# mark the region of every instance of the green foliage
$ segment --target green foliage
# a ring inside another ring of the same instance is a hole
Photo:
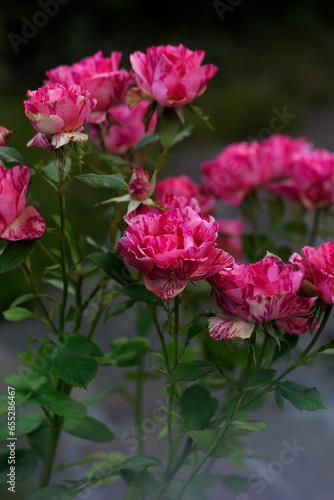
[[[121,314],[126,310],[130,308],[134,305],[136,301],[132,299],[128,299],[130,300],[123,301],[122,303],[110,306],[106,309],[105,318],[106,319],[107,319],[112,316],[115,316]]]
[[[1,147],[0,152],[0,158],[5,164],[8,163],[16,163],[16,165],[24,165],[30,167],[32,167],[31,163],[18,152],[15,148],[9,147]]]
[[[106,174],[106,175],[90,173],[85,173],[87,174],[82,174],[74,177],[74,178],[87,185],[94,188],[100,188],[127,189],[128,187],[125,181],[123,176],[120,174]]]
[[[216,366],[212,363],[205,361],[197,360],[189,362],[180,364],[174,367],[171,375],[168,380],[168,384],[173,384],[179,381],[193,381],[211,372],[216,371]]]
[[[184,390],[180,402],[180,407],[186,428],[189,430],[201,430],[206,428],[209,424],[211,419],[216,413],[218,406],[218,401],[216,398],[212,398],[209,391],[199,384],[195,384]]]
[[[249,431],[261,431],[266,430],[268,426],[266,422],[262,420],[232,420],[232,425],[240,429],[243,429]]]
[[[275,387],[279,394],[281,396],[289,401],[296,408],[301,411],[303,410],[312,411],[319,409],[324,409],[326,408],[321,398],[319,391],[315,388],[308,388],[290,381],[283,382],[275,382]],[[281,399],[277,395],[276,403],[278,400],[278,405],[281,410],[282,408],[282,404]]]
[[[16,408],[20,406],[26,401],[30,398],[32,392],[26,389],[20,389],[15,391],[15,406]],[[0,416],[7,414],[8,410],[8,393],[0,395]]]
[[[133,282],[133,279],[124,263],[123,259],[116,255],[109,252],[109,253],[96,252],[96,253],[88,255],[87,258],[93,262],[106,272],[107,275],[116,280],[120,284],[125,286]]]
[[[48,391],[41,394],[35,396],[42,407],[55,414],[65,417],[84,418],[86,414],[86,409],[84,405],[72,399],[68,396],[64,394],[60,393],[56,391]]]
[[[68,488],[63,485],[53,485],[42,488],[37,491],[25,496],[23,500],[60,500],[58,499],[65,500],[74,500],[76,496],[76,489],[72,487],[73,488]]]
[[[208,327],[208,322],[209,318],[213,316],[213,313],[201,313],[199,316],[195,317],[190,326],[188,329],[187,336],[187,341],[189,341],[199,333],[207,329]]]
[[[141,359],[144,355],[150,348],[150,342],[146,339],[142,337],[136,337],[128,339],[123,337],[120,337],[111,344],[110,350],[105,357],[99,360],[99,364],[104,365],[129,366],[139,365]]]
[[[35,468],[37,462],[35,457],[33,453],[29,450],[24,448],[15,448],[15,461],[14,465],[15,469],[15,481],[18,482],[22,481],[31,475]],[[9,478],[8,476],[10,464],[12,463],[9,459],[10,448],[6,448],[1,450],[0,451],[0,485],[6,485]]]
[[[200,450],[204,451],[205,453],[208,452],[211,446],[215,445],[210,454],[211,457],[218,458],[225,457],[240,450],[239,445],[237,440],[230,435],[226,434],[218,440],[218,430],[198,430],[196,431],[188,431],[188,434],[193,440]]]
[[[32,254],[36,247],[39,242],[39,239],[33,239],[31,240],[25,240],[13,241],[9,243],[4,250],[0,255],[0,273],[8,272],[14,269],[24,262],[27,257]]]
[[[64,431],[68,432],[68,433],[81,438],[96,442],[108,442],[112,441],[116,436],[110,431],[106,425],[91,417],[88,416],[82,419],[74,418],[66,418],[63,425]]]
[[[44,423],[45,419],[44,415],[40,413],[30,413],[17,417],[16,421],[15,436],[17,438],[24,436],[35,430]],[[5,443],[8,437],[8,422],[5,422],[0,425],[0,444]]]

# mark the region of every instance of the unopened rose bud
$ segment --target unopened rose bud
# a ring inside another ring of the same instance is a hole
[[[150,196],[151,192],[150,180],[148,174],[140,167],[135,167],[129,184],[129,190],[131,198],[135,200],[142,201],[146,200]]]

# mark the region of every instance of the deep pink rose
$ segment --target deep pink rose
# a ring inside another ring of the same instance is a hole
[[[36,146],[51,150],[67,144],[70,140],[78,142],[85,141],[89,138],[83,132],[83,126],[87,121],[94,106],[95,102],[90,96],[81,86],[75,85],[54,84],[43,87],[35,91],[27,90],[28,100],[24,101],[25,113],[38,133],[28,144],[28,146]]]
[[[88,121],[91,123],[100,123],[105,120],[107,112],[110,108],[122,103],[131,80],[131,75],[124,69],[118,69],[122,54],[116,51],[112,52],[110,57],[103,58],[103,53],[100,51],[94,55],[86,58],[71,66],[63,65],[48,71],[46,73],[50,83],[59,83],[73,85],[82,85],[85,90],[89,91],[92,98],[96,99],[96,106]]]
[[[235,206],[239,206],[247,195],[254,189],[267,183],[269,176],[267,169],[258,162],[257,158],[259,143],[255,142],[253,143],[244,142],[233,144],[225,148],[218,156],[215,160],[203,163],[201,166],[201,170],[204,176],[204,182],[203,184],[205,192],[224,202]]]
[[[141,101],[131,108],[126,104],[117,106],[109,111],[107,117],[110,119],[111,125],[105,123],[102,128],[102,133],[106,150],[110,153],[120,155],[124,154],[130,149],[137,144],[140,139],[148,132],[152,131],[155,127],[156,123],[156,112],[151,119],[146,132],[143,118],[147,110],[148,101]],[[97,132],[95,126],[91,126],[90,134],[92,142],[99,147],[100,143],[99,137]],[[114,119],[116,119],[121,125],[117,124]]]
[[[212,209],[213,203],[213,198],[205,195],[201,192],[199,188],[188,176],[184,175],[179,176],[171,177],[166,178],[161,181],[157,182],[155,189],[156,197],[157,201],[162,202],[163,198],[166,194],[171,194],[177,196],[181,196],[190,200],[191,198],[196,199],[202,212],[208,212]]]
[[[289,260],[299,269],[304,273],[304,280],[302,285],[302,289],[305,294],[312,295],[319,295],[323,301],[334,306],[334,242],[328,242],[322,244],[316,251],[314,247],[305,246],[302,251],[306,258],[301,257],[298,253],[294,253]]]
[[[233,258],[222,250],[217,248],[215,242],[218,231],[218,225],[212,217],[194,212],[191,207],[182,209],[176,208],[160,214],[149,213],[132,218],[126,231],[126,237],[121,238],[117,247],[120,253],[128,263],[144,274],[144,282],[147,288],[162,299],[169,299],[176,296],[184,290],[188,280],[196,281],[210,276],[220,270],[232,266]]]
[[[270,187],[271,190],[293,201],[302,203],[309,210],[315,210],[334,204],[334,154],[322,149],[316,149],[312,151],[307,151],[293,155],[289,171],[289,178],[272,184]]]
[[[246,331],[247,335],[243,337],[250,336],[254,328],[254,323],[265,323],[275,320],[287,320],[293,318],[307,318],[312,316],[310,309],[316,299],[303,297],[296,295],[303,279],[303,272],[294,270],[291,264],[286,265],[277,257],[272,254],[268,254],[265,258],[254,264],[245,264],[235,263],[232,270],[220,272],[207,279],[213,288],[214,295],[221,310],[229,316],[229,321],[231,325],[227,331],[217,320],[209,333],[217,340],[224,338],[230,338],[235,335],[232,316],[235,316],[236,325],[240,326],[240,319],[253,324],[253,329],[248,325]],[[241,334],[245,334],[245,329],[241,327]],[[236,335],[241,336],[240,331],[236,330]],[[227,318],[222,318],[220,322],[224,322]]]
[[[200,66],[205,55],[204,51],[191,51],[181,44],[178,46],[163,46],[151,47],[147,49],[146,54],[138,51],[132,54],[130,58],[135,77],[139,90],[143,98],[149,98],[157,101],[160,105],[168,107],[182,106],[188,104],[205,91],[207,82],[217,73],[217,67],[211,64]]]
[[[295,154],[309,151],[312,149],[312,145],[303,138],[293,139],[288,136],[280,134],[274,134],[269,138],[260,143],[257,153],[257,160],[261,165],[261,169],[268,172],[268,180],[274,180],[283,178],[289,176],[292,159]]]
[[[238,261],[242,260],[245,256],[243,249],[242,240],[242,235],[244,231],[245,227],[245,221],[242,219],[216,219],[219,226],[219,235],[217,239],[217,247],[222,248],[229,253]]]
[[[33,239],[42,236],[45,230],[45,223],[33,206],[25,207],[26,201],[26,195],[30,174],[29,168],[25,166],[15,166],[9,172],[2,166],[0,166],[0,238],[12,241],[26,239]]]
[[[12,132],[13,131],[10,131],[6,128],[2,126],[0,126],[0,147],[5,147],[10,136],[11,136]]]

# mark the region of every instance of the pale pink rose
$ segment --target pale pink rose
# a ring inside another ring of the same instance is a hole
[[[205,55],[205,52],[200,50],[192,51],[181,44],[178,46],[170,46],[172,45],[151,47],[147,49],[146,54],[138,51],[132,54],[130,58],[139,92],[143,98],[149,98],[155,100],[162,106],[171,107],[182,106],[188,104],[205,91],[207,82],[217,73],[217,67],[211,64],[200,66]]]
[[[309,328],[310,327],[306,326],[309,319],[291,318],[292,319],[284,320],[277,320],[276,323],[277,326],[282,329],[286,332],[291,335],[297,335],[306,333],[309,329]]]
[[[304,279],[302,289],[303,292],[314,295],[318,294],[324,302],[334,305],[334,242],[328,242],[322,244],[316,251],[314,247],[305,246],[302,251],[306,258],[301,257],[298,253],[293,253],[289,260],[300,270],[304,273]]]
[[[43,87],[35,91],[27,90],[28,100],[24,101],[25,113],[38,133],[28,144],[28,146],[36,146],[48,149],[58,148],[68,143],[70,140],[79,142],[88,140],[88,136],[83,133],[83,126],[87,121],[94,106],[95,102],[90,96],[81,86],[75,85],[54,84]]]
[[[156,123],[156,113],[152,116],[146,132],[143,119],[148,107],[148,101],[141,101],[132,107],[127,104],[117,106],[108,111],[107,118],[111,125],[106,122],[102,127],[102,134],[107,152],[114,154],[121,155],[125,153],[137,144],[140,139],[148,132],[152,131],[155,127]],[[100,143],[99,137],[95,125],[91,127],[90,135],[92,142],[99,147]],[[117,122],[121,124],[120,126]]]
[[[295,154],[309,151],[312,149],[312,145],[303,138],[295,139],[285,135],[279,134],[274,134],[269,138],[260,143],[257,153],[257,160],[261,165],[261,169],[262,169],[268,172],[268,180],[274,180],[283,178],[289,176],[292,159]]]
[[[89,118],[89,123],[100,123],[106,119],[107,112],[110,108],[122,103],[131,80],[131,75],[124,69],[118,69],[122,54],[116,51],[112,52],[110,57],[103,58],[103,53],[100,51],[94,55],[86,58],[71,66],[63,65],[45,72],[50,83],[58,83],[72,85],[82,85],[84,89],[88,91],[92,98],[96,99],[96,106]]]
[[[45,223],[33,206],[25,207],[26,201],[26,195],[30,174],[29,168],[25,166],[15,166],[9,172],[2,166],[0,166],[0,238],[12,241],[39,238],[45,232]]]
[[[151,192],[150,180],[148,174],[142,168],[138,166],[139,167],[134,167],[133,171],[129,185],[129,193],[132,199],[140,201],[146,200],[150,196]]]
[[[211,211],[213,204],[213,198],[205,195],[201,192],[199,187],[186,175],[181,175],[179,176],[169,177],[157,182],[155,189],[156,197],[157,201],[161,202],[166,194],[171,194],[177,196],[181,196],[190,200],[191,198],[196,199],[198,203],[201,211],[205,213]]]
[[[292,158],[289,171],[289,178],[285,180],[279,181],[270,185],[270,190],[275,192],[295,202],[300,202],[309,210],[313,211],[334,204],[334,154],[322,149],[314,149],[316,150],[295,154]]]
[[[242,240],[242,235],[244,231],[245,227],[245,221],[242,219],[216,219],[219,226],[219,235],[217,239],[217,247],[222,248],[229,253],[238,261],[242,260],[245,256],[243,249]]]
[[[294,270],[291,264],[286,265],[277,257],[272,254],[268,254],[265,258],[254,264],[245,264],[235,263],[232,270],[222,271],[207,279],[213,288],[213,293],[221,310],[226,314],[236,316],[235,322],[240,318],[250,323],[267,323],[274,320],[287,320],[293,318],[307,318],[312,316],[310,309],[317,298],[307,298],[296,295],[303,279],[303,272]],[[217,320],[214,329],[211,333],[216,340],[223,338],[230,338],[234,331],[229,329],[228,337],[219,336],[218,327],[220,332],[224,331]],[[240,332],[244,331],[245,336],[251,334],[249,325],[242,331],[238,323],[237,334],[241,336]],[[226,321],[221,318],[221,322]]]
[[[260,164],[257,159],[259,144],[258,142],[249,143],[245,142],[233,144],[225,148],[218,156],[215,160],[203,163],[200,167],[204,177],[203,188],[206,193],[228,204],[235,206],[239,206],[247,195],[255,188],[266,185],[269,178],[269,173],[266,167]]]
[[[10,131],[6,128],[2,126],[0,126],[0,147],[5,147],[12,133],[12,131]]]
[[[233,266],[233,258],[222,250],[217,248],[215,242],[218,231],[218,225],[212,217],[194,212],[189,206],[183,209],[175,208],[161,214],[149,213],[132,218],[126,231],[126,236],[119,241],[117,248],[126,261],[144,274],[144,282],[147,288],[162,299],[169,299],[176,296],[184,290],[188,280],[197,281],[208,277],[222,269]]]

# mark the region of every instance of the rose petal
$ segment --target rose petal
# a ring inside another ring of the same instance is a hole
[[[231,339],[235,337],[241,338],[243,339],[250,338],[255,328],[255,324],[244,320],[235,316],[226,314],[220,314],[210,318],[209,321],[209,333],[212,338],[217,341],[224,339]]]
[[[20,240],[25,239],[32,239],[39,238],[44,233],[45,229],[45,223],[41,216],[37,212],[34,207],[30,206],[25,208],[21,215],[9,226],[7,228],[2,235],[2,238],[12,241]]]

